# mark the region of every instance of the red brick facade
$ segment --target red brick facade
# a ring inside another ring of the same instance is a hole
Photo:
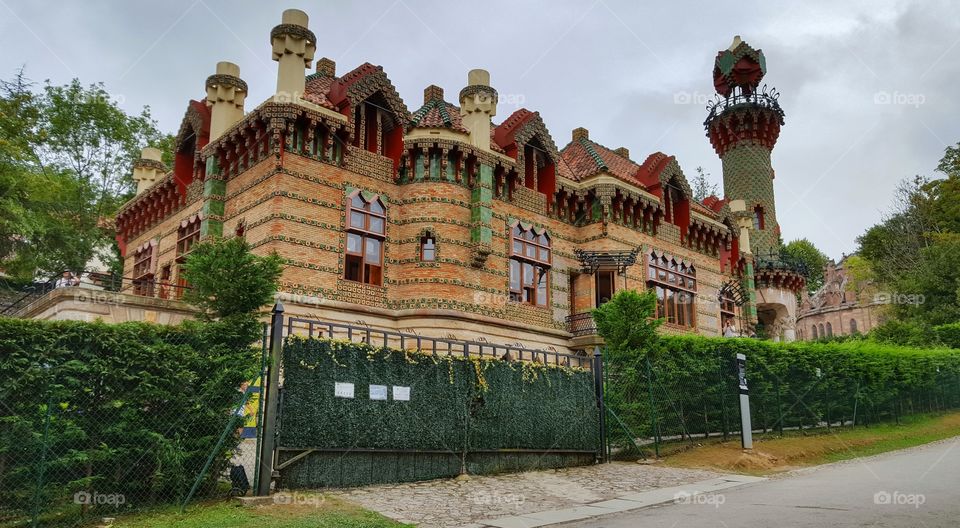
[[[625,149],[611,150],[590,140],[585,130],[575,131],[574,140],[558,150],[537,113],[519,110],[491,130],[491,149],[472,147],[456,106],[442,100],[442,89],[428,88],[423,108],[411,115],[380,68],[366,64],[342,77],[334,77],[332,62],[324,59],[322,72],[308,76],[306,102],[263,104],[207,145],[208,114],[189,112],[183,128],[198,132],[190,143],[182,133],[177,146],[180,160],[169,176],[128,203],[118,215],[118,239],[125,252],[125,275],[134,273],[134,249],[155,241],[153,280],[177,282],[184,223],[195,217],[202,223],[201,237],[243,235],[259,254],[275,252],[287,261],[280,286],[288,312],[432,334],[472,338],[485,335],[490,341],[564,350],[587,348],[592,342],[588,333],[576,338],[568,331],[568,316],[588,312],[614,290],[648,288],[650,255],[654,252],[668,271],[674,266],[696,276],[684,282],[693,306],[663,327],[669,332],[721,333],[719,289],[743,267],[737,244],[738,228],[724,202],[712,201],[713,208],[694,202],[682,170],[673,158],[656,152],[640,165],[628,159]],[[594,274],[584,270],[576,251],[636,250],[636,262],[623,274],[603,267]],[[365,204],[378,200],[385,210],[385,227],[351,228],[350,203],[355,195]],[[550,255],[541,266],[512,248],[515,225],[519,231],[545,235]],[[424,260],[424,242],[432,249]]]

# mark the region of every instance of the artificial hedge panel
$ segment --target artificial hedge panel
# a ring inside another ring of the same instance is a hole
[[[296,448],[319,450],[283,469],[283,483],[289,487],[342,486],[429,479],[457,475],[464,466],[473,474],[590,463],[597,448],[598,417],[591,372],[524,362],[411,353],[341,341],[289,337],[283,349],[284,379],[280,431],[281,461],[297,456]],[[388,400],[370,400],[369,385],[387,385]],[[354,383],[354,398],[336,397],[335,383]],[[397,401],[393,396],[393,386],[410,387],[410,401]],[[556,451],[553,455],[507,452],[503,450]],[[587,456],[569,451],[588,451]]]

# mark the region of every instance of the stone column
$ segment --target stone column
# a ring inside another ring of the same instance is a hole
[[[133,163],[133,171],[132,178],[137,184],[136,194],[138,195],[147,190],[163,177],[167,169],[163,163],[161,151],[155,148],[149,147],[141,150],[141,158]]]
[[[496,113],[496,108],[498,100],[498,94],[490,85],[490,75],[486,70],[475,69],[468,72],[468,86],[462,89],[459,95],[463,125],[469,130],[470,143],[475,147],[486,150],[490,150],[491,119]]]
[[[271,32],[272,58],[279,63],[278,70],[276,99],[281,102],[291,102],[302,98],[305,88],[305,75],[304,70],[311,67],[316,47],[316,38],[313,32],[308,29],[308,15],[302,11],[293,9],[283,11],[281,24],[273,28]]]
[[[237,65],[229,62],[217,62],[216,73],[206,79],[206,103],[211,111],[210,134],[209,141],[213,141],[219,137],[228,129],[242,119],[244,115],[244,103],[247,92],[247,85],[240,77],[240,70]]]
[[[739,247],[744,254],[746,259],[743,284],[748,298],[742,309],[745,313],[748,324],[754,326],[758,323],[756,289],[753,262],[753,258],[750,240],[750,231],[752,227],[752,220],[751,213],[746,210],[746,203],[742,200],[734,200],[729,203],[730,210],[734,215],[740,228]]]

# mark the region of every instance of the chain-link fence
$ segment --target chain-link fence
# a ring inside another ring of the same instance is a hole
[[[255,463],[257,389],[262,349],[253,338],[262,330],[258,322],[196,324],[173,327],[135,323],[115,325],[66,321],[52,323],[2,318],[0,328],[0,526],[81,526],[102,518],[158,507],[178,507],[195,498],[224,497],[249,485]],[[234,465],[240,463],[246,468],[246,479]]]
[[[803,434],[814,430],[825,433],[837,428],[869,426],[881,423],[899,423],[904,416],[960,409],[960,355],[942,351],[874,350],[843,345],[799,344],[792,351],[754,340],[730,340],[727,347],[722,340],[667,339],[665,348],[656,353],[608,357],[604,364],[608,446],[611,457],[659,456],[665,448],[679,448],[711,438],[727,439],[740,434],[741,424],[735,357],[738,352],[746,355],[752,428],[755,434]]]

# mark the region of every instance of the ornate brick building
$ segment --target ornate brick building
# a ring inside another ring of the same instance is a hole
[[[803,283],[797,273],[751,251],[750,238],[759,249],[770,250],[778,237],[769,157],[784,118],[774,94],[756,91],[766,67],[762,53],[739,41],[717,55],[714,77],[719,96],[704,126],[723,163],[725,197],[696,202],[678,160],[659,151],[634,161],[626,148],[606,148],[579,127],[561,149],[538,113],[521,108],[494,125],[498,96],[485,70],[472,70],[453,103],[437,85],[425,88],[422,104],[411,113],[382,68],[365,63],[341,75],[332,60],[322,58],[307,76],[318,43],[303,12],[289,9],[270,33],[273,57],[279,63],[276,95],[245,113],[246,86],[236,65],[222,62],[206,81],[206,99],[189,101],[176,141],[174,166],[169,171],[150,150],[136,166],[137,194],[116,216],[117,238],[124,255],[125,273],[137,279],[137,295],[165,299],[176,297],[181,264],[195,242],[211,236],[245,236],[258,253],[276,252],[287,261],[280,286],[288,313],[394,329],[413,329],[425,333],[580,351],[598,342],[588,312],[622,288],[655,288],[666,331],[720,335],[727,318],[739,328],[795,316],[794,294]],[[776,334],[792,340],[792,327]]]
[[[846,268],[846,256],[839,263],[829,262],[824,271],[824,285],[811,295],[805,293],[799,309],[797,327],[797,338],[803,340],[814,340],[836,336],[860,334],[865,334],[884,320],[884,306],[889,300],[883,294],[878,295],[872,284],[855,282],[849,275]]]

